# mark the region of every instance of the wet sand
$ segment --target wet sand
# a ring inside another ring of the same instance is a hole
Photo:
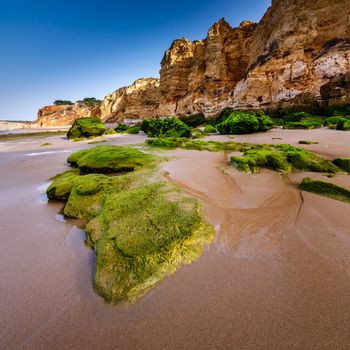
[[[114,307],[107,304],[93,292],[91,282],[95,255],[83,245],[84,233],[75,226],[75,222],[62,223],[56,215],[62,205],[47,202],[44,195],[48,177],[66,169],[65,159],[71,151],[93,145],[68,142],[57,135],[45,139],[0,143],[1,193],[0,212],[0,276],[1,280],[0,303],[0,348],[9,349],[228,349],[350,349],[350,225],[348,204],[308,193],[300,193],[294,185],[305,174],[296,174],[288,178],[277,173],[265,170],[256,175],[243,174],[227,166],[227,157],[220,153],[177,150],[163,153],[174,158],[161,166],[169,173],[169,180],[181,184],[185,190],[201,200],[207,217],[217,230],[215,241],[195,263],[184,267],[163,281],[135,305]],[[318,150],[331,157],[350,155],[350,134],[331,130],[301,131],[274,130],[268,133],[235,137],[237,142],[278,143],[296,144],[300,140],[319,141]],[[109,137],[109,143],[118,144],[143,142],[144,136]],[[333,180],[317,174],[327,181],[350,186],[348,176],[338,176]],[[39,147],[43,142],[50,142],[53,146]],[[283,140],[271,140],[279,136]]]

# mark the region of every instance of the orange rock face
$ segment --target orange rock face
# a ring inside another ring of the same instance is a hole
[[[340,104],[350,100],[348,85],[344,86],[344,78],[347,82],[350,71],[350,0],[274,0],[259,24],[244,22],[237,28],[232,28],[225,20],[221,20],[209,29],[206,39],[192,42],[184,38],[175,41],[165,53],[161,64],[160,79],[140,79],[130,86],[122,88],[106,96],[102,102],[99,110],[89,111],[70,106],[56,108],[46,107],[39,115],[39,121],[46,125],[71,123],[77,117],[89,113],[100,115],[105,121],[121,121],[125,118],[144,118],[171,115],[181,115],[199,112],[211,115],[226,107],[242,109],[262,109],[272,113],[284,109],[317,109],[320,104],[323,106]],[[333,92],[329,96],[320,92],[331,88]]]
[[[74,120],[82,117],[99,116],[100,114],[100,107],[98,106],[91,108],[81,104],[77,103],[71,105],[57,105],[48,106],[41,108],[38,112],[38,116],[35,126],[40,127],[54,127],[67,126],[73,124]]]

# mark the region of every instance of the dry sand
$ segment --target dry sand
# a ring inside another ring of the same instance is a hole
[[[50,176],[66,169],[65,159],[71,151],[93,145],[69,142],[60,136],[52,136],[45,139],[30,139],[0,143],[1,194],[0,211],[0,277],[1,281],[0,302],[0,349],[260,349],[350,349],[350,224],[348,204],[307,193],[300,194],[295,185],[305,174],[296,174],[288,178],[277,173],[265,170],[256,175],[243,174],[227,166],[227,157],[220,153],[177,150],[163,153],[174,157],[162,166],[168,173],[169,180],[181,184],[184,189],[201,200],[207,217],[217,230],[215,241],[194,264],[185,266],[162,282],[135,305],[114,307],[105,303],[92,291],[94,253],[83,245],[84,233],[76,227],[74,221],[64,223],[58,214],[60,204],[47,204],[44,194]],[[297,131],[275,130],[262,134],[235,137],[235,141],[265,143],[275,142],[296,144],[300,140],[319,141],[319,145],[305,146],[329,157],[350,156],[350,133],[322,129],[313,131]],[[144,141],[144,136],[108,137],[110,144],[136,143]],[[316,175],[323,179],[350,187],[349,177],[343,175],[330,180],[321,175]],[[52,146],[40,147],[43,142],[50,142]]]

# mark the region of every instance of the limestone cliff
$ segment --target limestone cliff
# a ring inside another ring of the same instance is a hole
[[[100,112],[102,120],[111,122],[116,121],[120,121],[124,118],[137,118],[141,117],[144,118],[156,116],[159,103],[159,79],[151,78],[146,78],[144,79],[140,79],[136,81],[130,86],[121,88],[106,96],[101,103]]]
[[[95,107],[89,107],[80,103],[76,103],[72,105],[56,105],[46,106],[42,108],[38,111],[38,115],[36,123],[35,123],[37,127],[50,127],[65,126],[73,124],[74,120],[81,117],[100,116],[100,110],[99,105]]]
[[[140,79],[130,86],[122,88],[106,96],[102,102],[99,113],[104,121],[119,121],[125,118],[141,118],[171,115],[179,115],[201,112],[211,115],[226,107],[245,109],[263,109],[271,113],[285,109],[302,109],[311,110],[323,106],[350,103],[349,83],[350,65],[350,0],[274,0],[259,24],[244,22],[237,28],[233,28],[223,19],[211,27],[205,39],[192,42],[185,38],[175,40],[165,53],[161,64],[160,79]],[[52,124],[61,117],[65,124],[82,113],[67,106],[62,110],[44,112],[43,117],[39,112],[39,119]]]

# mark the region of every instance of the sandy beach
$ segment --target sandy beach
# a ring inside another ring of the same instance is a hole
[[[308,173],[298,173],[287,176],[266,169],[255,175],[241,173],[229,166],[228,154],[179,150],[158,152],[168,158],[160,167],[168,173],[167,179],[180,185],[185,191],[201,200],[206,217],[216,230],[216,238],[198,261],[184,267],[164,280],[134,305],[114,306],[105,303],[92,289],[92,276],[94,268],[94,252],[84,246],[84,233],[78,221],[66,220],[58,214],[63,204],[47,202],[45,191],[51,177],[67,169],[66,158],[75,150],[96,146],[88,141],[70,142],[61,134],[38,139],[34,136],[16,140],[0,141],[0,247],[0,276],[2,283],[0,294],[0,349],[274,349],[350,349],[350,231],[349,204],[299,191],[296,186]],[[209,140],[261,143],[285,143],[297,145],[300,140],[318,141],[315,145],[302,146],[329,159],[350,156],[350,133],[326,129],[308,130],[289,130],[275,129],[264,133],[231,137],[211,136]],[[109,144],[143,144],[145,137],[141,135],[110,135],[102,138]],[[349,176],[340,174],[330,180],[320,173],[311,176],[350,188]]]

